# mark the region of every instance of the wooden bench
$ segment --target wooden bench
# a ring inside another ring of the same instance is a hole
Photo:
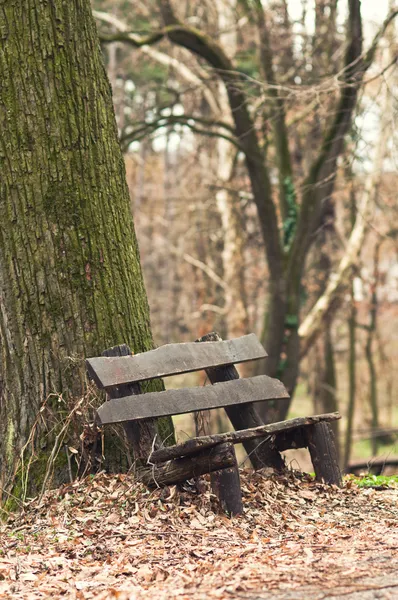
[[[91,358],[86,361],[88,373],[100,389],[104,389],[110,398],[96,411],[99,425],[122,423],[136,457],[143,453],[146,464],[138,470],[139,477],[149,486],[173,484],[211,472],[212,486],[224,510],[230,514],[242,513],[241,491],[234,444],[242,442],[255,470],[269,465],[281,472],[286,466],[280,452],[292,448],[308,447],[317,479],[340,486],[341,480],[333,438],[328,422],[340,418],[338,413],[296,418],[264,426],[255,408],[255,402],[285,399],[289,396],[282,382],[264,375],[240,379],[234,364],[266,358],[267,354],[256,336],[252,334],[223,342],[214,332],[192,343],[169,344],[144,353],[133,355],[125,344],[108,350],[101,357]],[[152,433],[155,418],[224,407],[236,431],[197,437],[169,447],[159,447],[154,437],[147,442],[145,450],[139,442],[144,433],[136,426],[147,427]],[[142,382],[204,369],[211,384],[207,386],[142,393]]]

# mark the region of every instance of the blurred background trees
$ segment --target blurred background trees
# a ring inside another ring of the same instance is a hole
[[[96,0],[92,1],[113,93],[120,138],[125,156],[135,222],[151,310],[154,335],[157,343],[192,340],[214,328],[225,338],[253,331],[260,335],[270,356],[261,369],[282,379],[295,397],[278,412],[269,405],[261,409],[264,420],[274,420],[302,412],[340,410],[343,416],[338,435],[343,465],[355,457],[394,454],[398,427],[393,360],[397,352],[397,305],[398,301],[396,167],[397,68],[396,3],[391,0],[377,3],[377,9],[357,0],[233,0],[170,2],[163,0]]]

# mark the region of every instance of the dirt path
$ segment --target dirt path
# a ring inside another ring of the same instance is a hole
[[[296,600],[398,598],[398,490],[360,490],[355,487],[332,489],[292,476],[287,479],[280,479],[259,473],[242,473],[245,515],[233,520],[214,512],[215,500],[208,490],[200,495],[171,488],[149,492],[126,476],[111,477],[103,476],[50,492],[40,505],[35,500],[19,515],[0,530],[0,598],[19,598],[23,599],[56,598],[140,600],[149,598],[203,600],[207,599]]]

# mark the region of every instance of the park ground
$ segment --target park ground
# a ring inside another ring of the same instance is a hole
[[[342,490],[314,483],[310,477],[293,474],[280,478],[265,472],[241,471],[245,515],[233,519],[221,514],[207,482],[200,485],[200,494],[195,487],[180,490],[174,487],[149,491],[127,475],[109,476],[102,474],[47,492],[41,500],[32,500],[0,527],[0,598],[37,599],[41,598],[112,599],[126,600],[155,599],[203,600],[207,599],[294,600],[398,598],[398,487],[360,488],[354,481],[346,480]]]

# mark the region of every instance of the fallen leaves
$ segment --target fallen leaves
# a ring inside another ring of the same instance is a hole
[[[231,520],[219,512],[217,502],[205,481],[202,494],[180,490],[175,486],[150,492],[127,475],[109,476],[101,475],[48,492],[40,504],[36,499],[26,505],[23,513],[12,517],[0,530],[0,597],[25,599],[56,598],[140,600],[145,598],[203,600],[209,598],[259,598],[259,591],[266,590],[276,598],[277,590],[297,590],[304,584],[324,590],[338,586],[350,589],[371,572],[373,576],[395,570],[398,563],[398,490],[360,490],[354,485],[341,489],[318,485],[308,478],[291,475],[284,478],[246,471],[241,474],[244,500],[244,516]]]

